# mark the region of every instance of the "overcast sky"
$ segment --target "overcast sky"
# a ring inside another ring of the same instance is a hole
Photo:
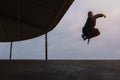
[[[74,2],[65,15],[57,26],[52,31],[48,33],[48,51],[49,59],[93,59],[120,59],[120,35],[119,37],[120,31],[120,0],[75,0]],[[45,51],[44,46],[44,35],[37,38],[20,42],[17,42],[13,43],[13,53],[12,58],[15,59],[44,59],[44,55]],[[97,23],[96,27],[100,29],[101,35],[95,38],[91,39],[89,46],[88,44],[87,46],[87,42],[83,41],[81,37],[82,29],[82,28],[84,25],[87,18],[87,15],[88,11],[92,11],[95,13],[93,14],[102,13],[104,14],[108,17],[106,18],[101,18],[97,19]],[[9,53],[10,43],[0,43],[0,59],[9,59]]]

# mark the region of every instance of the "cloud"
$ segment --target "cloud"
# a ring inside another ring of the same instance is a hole
[[[119,21],[120,18],[119,13],[120,15],[119,7],[120,9],[119,3],[120,1],[118,0],[91,0],[93,1],[89,0],[85,1],[86,0],[75,0],[75,1],[71,7],[67,12],[63,18],[60,22],[56,27],[55,29],[48,33],[48,47],[49,59],[119,59],[120,54],[119,46],[120,48],[120,42],[119,44],[120,39],[119,35],[120,33],[120,29],[119,25],[120,25]],[[16,59],[44,59],[45,45],[44,42],[44,34],[43,36],[33,39],[25,41],[19,42],[14,43],[13,52],[13,58]],[[100,29],[101,33],[101,35],[95,38],[91,39],[90,43],[91,44],[87,45],[87,40],[86,42],[82,40],[81,35],[82,31],[82,27],[83,27],[87,18],[87,13],[90,9],[91,10],[96,14],[97,13],[103,13],[107,15],[107,17],[106,19],[102,18],[97,20],[97,24],[96,27]],[[0,58],[8,58],[9,54],[9,43],[7,44],[1,44],[0,49],[0,55],[1,56]]]
[[[67,12],[70,12],[66,14],[63,20],[57,27],[59,27],[60,28],[56,28],[56,32],[60,31],[61,29],[64,30],[60,32],[63,34],[57,34],[55,33],[51,35],[52,39],[54,34],[55,34],[59,36],[58,39],[54,40],[56,43],[50,45],[54,45],[55,49],[53,48],[51,52],[51,57],[52,59],[56,58],[63,59],[99,59],[112,59],[118,58],[118,53],[120,52],[118,48],[120,45],[118,42],[119,42],[120,38],[119,39],[116,35],[120,34],[119,29],[119,14],[118,5],[116,5],[116,8],[114,4],[117,2],[113,1],[102,1],[104,2],[98,1],[92,1],[96,4],[94,4],[89,0],[88,0],[87,4],[86,1],[81,1],[84,3],[80,3],[80,1],[78,0],[76,0],[76,3],[74,3],[72,8]],[[85,41],[84,43],[80,37],[81,33],[81,29],[85,22],[86,17],[85,17],[87,13],[90,10],[94,10],[95,13],[103,12],[104,13],[108,16],[107,17],[106,19],[101,19],[97,20],[97,27],[100,28],[101,32],[101,34],[100,36],[93,39],[92,38],[90,44],[91,45],[87,46]],[[114,5],[114,7],[114,8],[110,6]],[[58,47],[55,47],[59,45],[59,49]],[[112,20],[114,19],[115,21]],[[108,4],[110,5],[107,5]],[[116,27],[113,27],[114,26]]]

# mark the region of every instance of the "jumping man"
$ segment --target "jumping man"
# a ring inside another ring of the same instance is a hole
[[[95,29],[96,23],[96,19],[100,17],[102,17],[106,18],[106,16],[105,15],[101,13],[95,15],[94,16],[92,11],[91,11],[88,12],[88,17],[84,27],[82,29],[82,33],[84,34],[81,35],[84,41],[87,39],[88,39],[88,45],[90,40],[90,39],[99,35],[100,35],[100,31],[96,28]]]

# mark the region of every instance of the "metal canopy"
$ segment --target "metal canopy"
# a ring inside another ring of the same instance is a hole
[[[45,34],[50,31],[56,26],[70,6],[72,4],[73,0],[0,0],[0,42],[8,42],[19,41],[34,38],[42,35]]]

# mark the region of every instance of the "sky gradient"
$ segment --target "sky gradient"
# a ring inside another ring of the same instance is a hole
[[[119,36],[120,32],[120,14],[120,0],[75,0],[74,2],[65,15],[57,26],[52,31],[48,33],[48,58],[51,59],[70,59],[74,60],[79,59],[103,59],[120,59],[120,42],[119,44],[120,38]],[[13,51],[12,58],[15,59],[44,59],[44,55],[45,51],[44,47],[45,47],[44,35],[30,40],[29,40],[18,42],[13,43]],[[88,11],[93,11],[94,14],[101,13],[105,14],[106,16],[106,18],[101,18],[97,19],[97,23],[96,28],[99,28],[101,35],[92,39],[91,40],[89,45],[87,45],[87,42],[83,41],[81,37],[82,32],[82,28],[86,22],[87,16]],[[0,43],[0,59],[9,59],[9,53],[10,43]]]

